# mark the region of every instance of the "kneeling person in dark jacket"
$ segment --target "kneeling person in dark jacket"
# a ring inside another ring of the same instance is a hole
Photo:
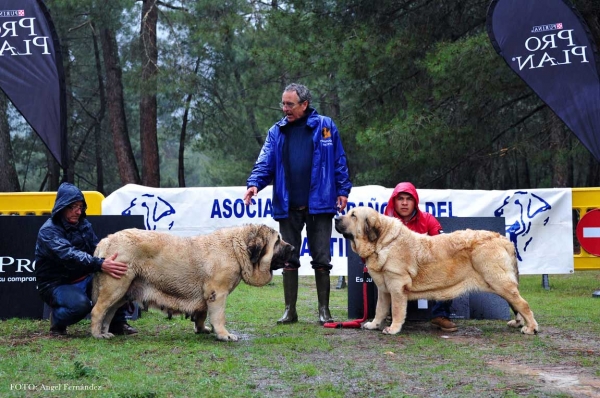
[[[69,183],[64,183],[59,187],[51,216],[39,230],[35,252],[37,289],[43,301],[52,307],[50,333],[57,335],[65,335],[67,326],[78,322],[89,314],[92,308],[91,295],[93,276],[94,272],[104,272],[119,280],[127,270],[127,264],[115,260],[117,255],[105,259],[92,256],[99,241],[91,224],[86,218],[86,202],[81,190]],[[138,332],[125,321],[125,305],[116,312],[110,327],[111,334],[134,334]]]

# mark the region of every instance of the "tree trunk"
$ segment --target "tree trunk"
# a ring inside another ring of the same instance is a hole
[[[597,0],[579,1],[577,5],[589,28],[592,36],[597,46],[600,45],[600,5]],[[590,187],[596,187],[600,185],[600,164],[590,152],[589,157],[589,172],[586,177],[586,181],[585,186]]]
[[[334,73],[330,73],[329,80],[334,84],[330,84],[331,89],[327,96],[327,102],[329,103],[328,112],[329,112],[328,116],[332,118],[335,121],[339,119],[341,112],[340,99],[339,99],[337,83],[336,82],[336,77]]]
[[[518,180],[515,188],[524,189],[528,189],[532,188],[531,182],[530,175],[529,165],[527,157],[520,154],[516,160],[518,171],[519,169],[518,176]]]
[[[8,106],[8,100],[2,91],[0,93],[0,192],[20,192],[20,187],[16,170],[10,137],[10,127],[9,127],[7,110]]]
[[[189,93],[186,99],[186,105],[183,117],[181,130],[180,135],[178,157],[178,181],[179,187],[186,187],[185,178],[185,144],[187,132],[188,117],[189,113],[189,108],[193,94]]]
[[[73,120],[71,118],[73,111],[72,103],[73,103],[71,76],[71,62],[65,62],[64,65],[65,85],[66,95],[66,104],[67,120],[65,128],[67,129],[67,145],[65,146],[67,153],[65,157],[68,161],[68,166],[66,178],[66,181],[74,183],[76,165],[77,159],[73,157],[72,144],[68,144],[74,134],[69,134],[69,120]],[[69,54],[69,42],[64,40],[61,44],[61,48],[62,54]],[[58,190],[58,185],[54,190],[54,182],[53,178],[55,173],[50,173],[50,185],[52,191]],[[65,177],[63,168],[61,175],[56,176],[63,182]],[[55,183],[59,183],[57,179]]]
[[[180,134],[179,150],[178,155],[178,179],[179,187],[186,187],[185,178],[185,160],[184,156],[185,152],[185,144],[187,133],[187,127],[189,114],[189,110],[192,98],[191,92],[187,97],[185,103],[185,109],[182,122],[182,126]],[[198,71],[201,59],[197,57],[197,59],[194,71],[194,75],[196,75]]]
[[[585,186],[588,187],[595,187],[600,186],[600,164],[590,152],[589,155],[589,172],[587,175]]]
[[[157,100],[156,96],[158,68],[157,63],[158,59],[157,40],[156,34],[158,15],[158,9],[157,0],[144,0],[142,8],[141,29],[141,51],[142,75],[140,105],[140,139],[142,163],[142,183],[147,186],[154,187],[160,187],[160,164],[158,152],[157,125]]]
[[[96,118],[94,128],[95,159],[96,163],[96,190],[99,192],[104,193],[104,175],[102,151],[102,122],[104,118],[106,110],[106,97],[101,65],[100,53],[98,45],[98,36],[94,23],[91,24],[96,71],[98,82],[99,101],[100,105]]]
[[[59,182],[61,177],[61,171],[60,167],[58,163],[54,157],[46,147],[45,150],[45,154],[47,165],[48,171],[45,179],[41,186],[40,185],[39,191],[57,191],[60,184]],[[74,182],[71,179],[70,182]],[[71,166],[69,169],[72,170]],[[47,184],[47,189],[45,188]]]
[[[245,109],[248,121],[254,137],[259,146],[262,147],[264,143],[264,139],[260,131],[259,131],[254,110],[254,104],[250,104],[247,99],[246,91],[244,87],[239,69],[235,68],[234,72],[234,76],[237,84],[239,88],[240,92],[241,99]]]
[[[130,183],[139,184],[140,182],[139,174],[130,141],[126,120],[122,79],[122,74],[120,66],[116,40],[114,33],[108,29],[103,29],[101,35],[101,40],[106,73],[108,113],[117,163],[122,184],[126,184]]]
[[[552,171],[551,186],[554,188],[567,187],[572,179],[569,175],[569,153],[567,132],[565,130],[564,123],[548,107],[547,111],[549,115],[547,123],[550,137],[549,144],[552,158],[551,165]]]

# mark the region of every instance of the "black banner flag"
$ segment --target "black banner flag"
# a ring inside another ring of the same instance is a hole
[[[65,83],[61,49],[56,32],[48,11],[42,0],[0,0],[0,87],[29,124],[40,137],[59,164],[66,170],[68,166],[68,160],[66,126],[66,102]]]
[[[521,77],[573,132],[598,161],[600,161],[600,65],[597,50],[588,28],[581,16],[568,0],[493,0],[489,7],[487,17],[487,32],[496,51],[500,54],[515,73]]]

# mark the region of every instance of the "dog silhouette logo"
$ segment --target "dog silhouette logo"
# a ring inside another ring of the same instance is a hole
[[[509,239],[513,242],[518,260],[523,262],[523,256],[525,256],[528,248],[533,242],[535,238],[531,228],[534,222],[545,225],[549,222],[550,216],[547,212],[552,209],[551,205],[541,197],[535,194],[525,191],[517,191],[511,195],[506,197],[502,205],[493,212],[495,217],[505,217],[506,227],[506,231],[509,235]]]
[[[175,208],[168,202],[159,196],[152,194],[143,194],[140,196],[135,198],[130,202],[130,206],[123,211],[121,215],[142,214],[145,216],[145,226],[147,230],[156,230],[158,225],[162,229],[166,229],[171,230],[175,222],[172,217],[176,212]]]

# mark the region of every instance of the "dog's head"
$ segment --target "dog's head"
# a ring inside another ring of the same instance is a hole
[[[381,235],[382,227],[382,222],[381,217],[384,217],[375,210],[369,207],[362,207],[355,207],[346,214],[335,219],[335,229],[351,242],[352,249],[361,257],[367,257],[373,253],[377,241]]]
[[[292,257],[294,250],[294,246],[284,241],[278,231],[264,224],[247,226],[247,233],[246,246],[249,259],[253,269],[243,270],[243,279],[247,284],[261,286],[267,283],[271,280],[273,271],[284,267]],[[268,280],[265,281],[268,275]]]

